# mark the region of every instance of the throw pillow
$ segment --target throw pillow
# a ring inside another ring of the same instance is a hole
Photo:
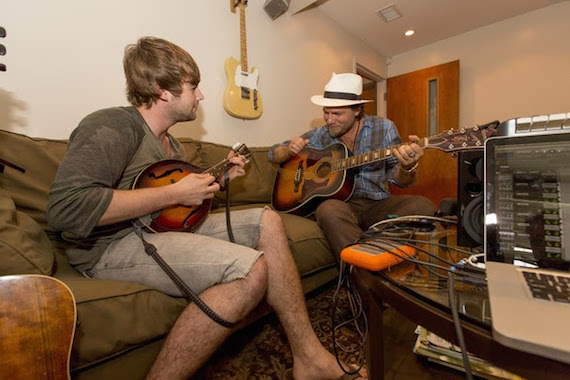
[[[51,274],[55,258],[51,243],[47,235],[40,225],[30,217],[24,213],[17,210],[12,199],[5,190],[0,189],[0,275],[23,274],[40,274],[47,275]]]

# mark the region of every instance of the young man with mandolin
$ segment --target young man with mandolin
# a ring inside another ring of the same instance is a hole
[[[401,139],[394,123],[386,118],[364,114],[363,104],[370,101],[361,99],[363,84],[360,75],[349,73],[333,74],[325,89],[324,95],[316,95],[311,98],[313,103],[322,107],[326,124],[282,143],[274,145],[269,154],[269,160],[281,165],[273,196],[273,206],[280,211],[288,211],[307,216],[313,213],[318,223],[323,230],[337,258],[344,247],[356,241],[368,227],[390,215],[434,215],[435,208],[431,201],[421,196],[404,195],[392,196],[386,182],[402,187],[413,185],[423,150],[418,144],[419,139],[416,135],[409,136],[410,143],[401,144]]]
[[[181,170],[172,169],[160,176],[173,176],[171,181],[155,187],[132,188],[135,178],[150,165],[161,160],[184,158],[183,147],[168,131],[175,123],[195,120],[199,103],[204,97],[198,86],[200,82],[199,68],[189,53],[178,46],[159,38],[145,37],[126,47],[123,62],[127,85],[127,97],[132,106],[110,108],[97,111],[84,118],[69,139],[68,149],[50,190],[47,221],[75,246],[66,252],[72,265],[88,277],[138,282],[160,290],[175,297],[182,294],[169,276],[145,251],[145,245],[152,244],[162,257],[211,310],[224,320],[234,323],[240,321],[264,298],[272,306],[283,325],[290,343],[294,359],[293,372],[295,378],[334,379],[344,375],[333,355],[323,348],[312,328],[306,309],[298,272],[290,252],[280,215],[267,208],[232,212],[231,221],[236,243],[229,242],[224,213],[211,214],[192,232],[151,232],[134,227],[137,222],[173,207],[188,207],[194,213],[193,207],[209,201],[220,188],[224,175],[217,177],[211,173],[190,173],[175,180],[174,174]],[[148,376],[152,379],[186,379],[196,372],[233,330],[215,321],[192,302],[185,309],[173,327]],[[228,180],[244,175],[245,156],[229,152]]]

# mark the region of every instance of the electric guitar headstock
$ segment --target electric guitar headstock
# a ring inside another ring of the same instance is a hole
[[[235,9],[239,7],[239,8],[243,10],[245,7],[246,5],[247,7],[248,0],[230,0],[230,8],[233,13],[235,13]]]

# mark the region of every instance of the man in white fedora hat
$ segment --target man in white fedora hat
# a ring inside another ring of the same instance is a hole
[[[315,212],[315,218],[322,229],[338,259],[343,248],[355,242],[371,225],[392,215],[434,215],[435,207],[430,200],[422,196],[404,195],[392,195],[385,182],[389,182],[400,187],[407,187],[415,182],[419,161],[423,154],[423,150],[417,143],[418,137],[411,134],[409,143],[391,150],[391,157],[367,164],[365,160],[350,171],[354,178],[353,191],[344,199],[337,199],[342,190],[330,189],[331,197],[322,196],[326,191],[322,191],[320,195],[308,199],[301,207],[317,205]],[[363,104],[372,101],[362,99],[363,80],[359,75],[351,73],[333,74],[322,95],[315,95],[310,99],[313,103],[322,107],[326,124],[282,143],[274,145],[270,151],[269,158],[274,163],[281,164],[300,154],[306,147],[327,150],[331,144],[343,143],[353,156],[364,155],[369,152],[380,150],[401,144],[401,139],[394,123],[390,119],[364,114]]]

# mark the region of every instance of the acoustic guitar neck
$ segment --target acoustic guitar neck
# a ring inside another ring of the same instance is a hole
[[[486,124],[470,128],[463,128],[456,130],[451,129],[443,132],[435,136],[422,138],[417,143],[422,149],[433,148],[448,152],[463,150],[483,149],[485,140],[496,132],[499,122],[494,121]],[[335,160],[331,164],[332,171],[341,171],[387,159],[393,156],[392,150],[407,144],[404,143],[385,148],[368,152],[358,155]]]

